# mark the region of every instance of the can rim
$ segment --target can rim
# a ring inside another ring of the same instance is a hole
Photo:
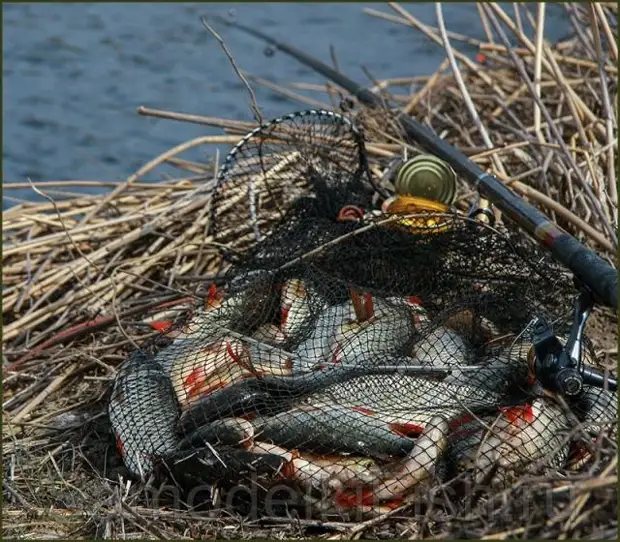
[[[408,193],[402,193],[403,172],[412,168],[415,175],[417,169],[420,171],[429,171],[443,179],[441,188],[444,188],[445,196],[433,201],[437,201],[446,205],[450,205],[454,202],[456,195],[456,174],[453,168],[448,163],[436,156],[431,154],[421,154],[403,163],[399,169],[394,186],[396,191],[399,195],[406,196],[423,197]]]

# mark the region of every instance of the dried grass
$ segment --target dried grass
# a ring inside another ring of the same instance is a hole
[[[140,342],[153,333],[147,320],[200,303],[203,290],[219,269],[218,248],[206,233],[209,224],[208,201],[218,161],[199,163],[182,158],[183,153],[198,146],[232,144],[254,124],[140,108],[139,114],[220,127],[225,135],[201,137],[175,147],[155,158],[123,183],[49,182],[33,189],[44,196],[45,202],[21,202],[3,214],[3,407],[3,532],[8,538],[106,538],[307,537],[352,538],[367,537],[616,538],[617,443],[603,438],[591,469],[568,479],[537,479],[522,481],[490,501],[471,500],[469,510],[457,507],[439,490],[420,516],[413,514],[411,504],[386,516],[354,524],[280,518],[247,519],[217,511],[178,514],[172,502],[149,503],[144,488],[119,482],[120,467],[104,414],[104,395],[119,363]],[[610,3],[565,6],[577,37],[557,44],[546,44],[543,28],[525,33],[519,28],[545,24],[544,10],[520,4],[511,16],[495,4],[477,6],[488,35],[484,42],[423,25],[398,4],[389,4],[394,13],[366,9],[369,14],[420,31],[452,53],[434,75],[375,81],[374,91],[389,94],[393,100],[539,208],[560,225],[613,262],[616,251],[617,207],[616,169],[617,149],[617,5]],[[365,128],[373,173],[381,176],[407,147],[399,128],[383,112],[356,107],[353,113]],[[617,357],[615,316],[600,308],[593,320],[591,338],[612,364]],[[335,86],[296,85],[296,90],[325,92],[334,109],[341,106],[341,95]],[[166,164],[178,168],[181,178],[150,182],[144,180]],[[466,209],[476,197],[472,186],[459,182],[459,205]],[[314,106],[318,100],[269,83],[271,90]],[[112,188],[106,195],[72,195],[71,190],[89,186]],[[460,41],[480,48],[474,61],[456,50]],[[519,45],[509,50],[497,28],[500,20]],[[543,507],[545,495],[553,495],[553,505]],[[5,193],[24,184],[4,185]]]

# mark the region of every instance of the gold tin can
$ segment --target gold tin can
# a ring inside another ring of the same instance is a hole
[[[406,228],[413,233],[438,233],[447,231],[450,227],[450,218],[442,215],[448,213],[449,207],[445,204],[439,202],[418,197],[406,196],[397,195],[385,201],[382,206],[382,212],[387,215],[403,215],[402,219],[395,221],[394,225]],[[407,215],[418,215],[416,216],[405,216]]]
[[[410,196],[438,202],[448,206],[454,202],[456,194],[456,174],[449,164],[433,155],[427,154],[421,154],[403,164],[398,171],[395,183],[395,192],[401,196]]]

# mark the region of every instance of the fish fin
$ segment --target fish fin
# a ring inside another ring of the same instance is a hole
[[[374,505],[374,496],[372,490],[358,488],[356,489],[351,489],[347,491],[343,490],[337,490],[334,495],[333,500],[337,506],[343,509],[351,509],[363,506],[370,506]]]
[[[242,359],[242,357],[234,351],[230,342],[226,340],[226,351],[229,356],[232,360],[235,363],[245,370],[248,371],[256,376],[257,372],[251,365],[251,364]]]
[[[338,364],[342,362],[343,350],[339,343],[336,343],[332,356],[331,363],[335,365]]]
[[[374,315],[374,311],[373,298],[372,294],[368,293],[364,293],[364,299],[365,319],[367,320],[373,317]]]
[[[115,432],[115,443],[117,450],[122,457],[126,457],[126,452],[125,450],[124,443],[120,437]]]
[[[219,305],[223,297],[223,295],[218,289],[215,283],[216,282],[212,282],[209,287],[207,297],[207,307],[210,308],[217,307],[215,306]]]
[[[200,379],[200,374],[204,372],[202,367],[195,367],[190,373],[184,380],[183,383],[183,388],[191,387],[195,386],[199,380],[204,381],[204,378]]]
[[[297,468],[294,461],[302,456],[299,451],[295,449],[290,451],[291,456],[290,460],[284,462],[282,467],[280,471],[280,475],[285,478],[291,480],[295,480],[297,476]]]
[[[295,479],[296,469],[293,460],[288,461],[284,462],[280,470],[280,476],[286,479],[292,480]]]
[[[290,307],[288,307],[283,306],[280,310],[280,326],[282,330],[283,330],[287,322],[290,310]]]
[[[366,292],[362,294],[353,287],[349,287],[349,296],[351,300],[356,317],[356,321],[360,323],[364,322],[370,319],[374,316],[374,310],[372,294]]]
[[[361,489],[361,492],[359,488],[356,490],[351,490],[347,491],[341,490],[336,491],[333,498],[335,504],[344,509],[350,509],[358,507],[372,507],[379,503],[371,489]],[[394,497],[394,498],[387,500],[382,506],[391,510],[401,506],[404,501],[404,497]]]
[[[385,502],[383,506],[387,507],[390,511],[400,506],[404,503],[404,498],[402,497],[397,497],[393,499],[390,499],[392,500]]]
[[[349,289],[349,295],[356,317],[357,321],[363,321],[363,315],[364,311],[363,306],[359,292],[351,286]]]
[[[535,362],[536,357],[535,354],[535,350],[533,345],[528,352],[526,357],[527,359],[527,381],[528,385],[532,386],[536,383]]]
[[[524,422],[530,424],[534,422],[534,412],[533,408],[531,404],[525,404],[527,405],[508,407],[499,407],[505,417],[512,423],[518,425]]]
[[[167,331],[172,327],[173,323],[173,321],[169,320],[156,320],[158,321],[154,321],[150,322],[150,326],[155,330],[161,333],[165,333]]]
[[[458,429],[462,425],[469,423],[475,419],[474,415],[470,413],[465,413],[464,415],[451,419],[448,423],[450,429]]]
[[[423,431],[424,427],[417,424],[411,423],[393,423],[388,424],[391,431],[399,435],[406,437],[416,437],[420,435]]]

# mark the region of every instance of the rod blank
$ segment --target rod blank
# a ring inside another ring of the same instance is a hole
[[[617,310],[618,289],[617,270],[610,265],[593,251],[586,247],[513,192],[494,176],[485,172],[460,151],[442,139],[425,126],[409,116],[399,111],[396,116],[406,134],[427,150],[450,164],[457,173],[473,182],[482,195],[494,203],[504,215],[518,224],[540,244],[549,250],[555,258],[569,269],[580,283],[588,287],[598,301]],[[345,89],[357,98],[361,103],[374,108],[383,105],[383,101],[374,94],[340,72],[319,60],[292,46],[276,40],[256,29],[219,17],[213,17],[221,23],[248,33],[296,59]]]

